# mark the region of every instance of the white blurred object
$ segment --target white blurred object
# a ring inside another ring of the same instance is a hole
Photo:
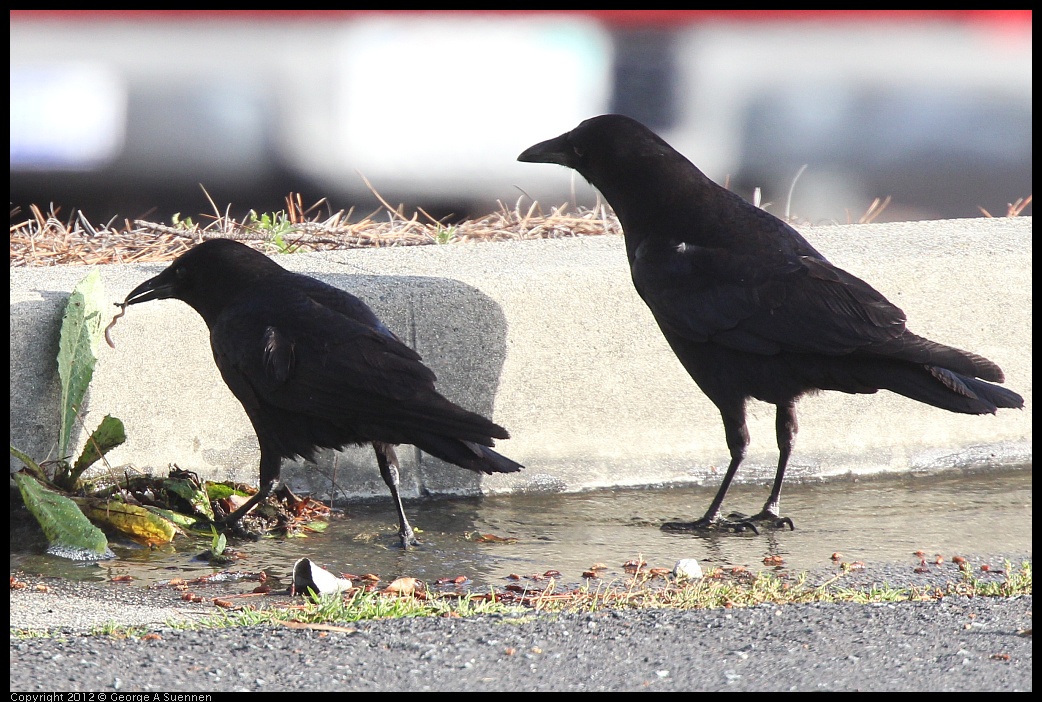
[[[45,170],[96,170],[118,157],[123,147],[126,126],[127,96],[126,86],[117,73],[105,66],[85,63],[57,63],[50,65],[10,66],[10,169]]]
[[[680,580],[688,580],[702,578],[703,573],[699,563],[696,559],[682,559],[677,561],[674,567],[673,572],[674,577]]]
[[[515,157],[527,142],[568,129],[570,124],[607,110],[611,93],[612,48],[610,34],[598,23],[584,18],[523,18],[513,19],[456,17],[446,18],[371,18],[351,23],[342,36],[334,149],[338,177],[364,175],[378,188],[393,190],[421,182],[428,193],[458,197],[461,188],[487,190],[490,183],[502,183],[517,166]],[[321,138],[317,148],[329,153],[329,142]]]

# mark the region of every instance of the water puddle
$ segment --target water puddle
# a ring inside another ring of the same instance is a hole
[[[705,567],[733,565],[762,569],[765,556],[780,556],[789,572],[830,568],[832,553],[841,552],[845,561],[916,564],[915,550],[950,557],[961,554],[1032,553],[1032,482],[1030,469],[957,475],[893,477],[786,486],[782,498],[783,513],[795,521],[796,531],[699,536],[668,534],[659,530],[661,522],[701,517],[717,486],[605,491],[581,494],[538,494],[459,499],[432,499],[407,502],[406,509],[423,545],[407,552],[398,547],[396,517],[389,500],[348,506],[342,519],[334,520],[326,533],[301,538],[232,543],[248,556],[230,569],[246,571],[265,570],[284,584],[296,559],[306,557],[335,572],[378,574],[385,582],[403,575],[429,581],[467,576],[467,589],[502,587],[511,573],[524,576],[556,570],[565,584],[580,584],[583,572],[600,562],[607,566],[602,578],[623,577],[623,563],[640,557],[651,567],[671,568],[679,558],[697,558]],[[42,534],[12,520],[11,569],[34,575],[101,581],[128,574],[139,584],[206,575],[218,570],[191,558],[208,546],[207,540],[178,538],[173,545],[154,550],[113,543],[118,559],[97,564],[76,564],[44,554]],[[754,513],[766,498],[769,487],[737,485],[730,492],[724,508]],[[480,542],[478,538],[489,533],[506,541]]]

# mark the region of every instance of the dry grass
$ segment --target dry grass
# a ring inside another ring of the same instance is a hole
[[[1027,206],[1031,204],[1032,196],[1029,195],[1025,198],[1020,198],[1013,202],[1007,205],[1007,210],[1006,217],[1015,217],[1020,215]],[[986,217],[991,218],[994,216],[989,211],[982,207],[978,206],[979,211]]]
[[[286,210],[269,215],[253,215],[244,223],[217,212],[203,225],[188,219],[170,225],[140,220],[94,226],[79,211],[64,219],[56,212],[45,213],[34,205],[28,218],[21,222],[13,212],[10,234],[10,267],[46,266],[62,264],[98,264],[169,261],[201,241],[211,238],[237,239],[269,253],[276,251],[309,251],[359,248],[561,238],[622,233],[618,221],[607,207],[573,209],[564,204],[545,213],[537,202],[523,209],[520,201],[511,209],[504,205],[488,216],[451,225],[442,224],[420,209],[408,217],[402,207],[394,208],[382,200],[383,208],[353,223],[350,212],[319,214],[323,201],[305,209],[299,195],[289,195]]]
[[[17,211],[11,213],[10,246],[10,267],[171,261],[200,241],[211,238],[229,238],[242,241],[266,252],[334,250],[340,249],[563,238],[623,233],[617,218],[601,201],[591,209],[560,205],[545,213],[537,202],[522,209],[521,199],[511,208],[501,203],[499,210],[487,216],[450,225],[438,221],[420,208],[408,216],[403,206],[393,207],[373,190],[383,207],[353,223],[351,211],[321,214],[324,199],[305,209],[299,194],[286,197],[286,209],[275,214],[251,215],[248,221],[239,223],[213,205],[215,214],[201,217],[209,222],[201,225],[189,219],[175,221],[172,225],[140,220],[91,224],[80,211],[64,218],[56,211],[45,213],[34,204],[27,219],[21,220]],[[867,223],[876,220],[889,203],[890,197],[875,200],[860,217],[848,217],[848,223]],[[1030,195],[1008,205],[1006,217],[1019,216],[1031,201]],[[993,216],[980,207],[983,216]]]

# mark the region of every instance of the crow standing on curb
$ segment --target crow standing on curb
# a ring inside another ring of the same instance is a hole
[[[759,523],[794,528],[790,519],[779,514],[780,491],[797,429],[796,400],[821,389],[863,394],[885,389],[948,411],[971,414],[995,413],[998,408],[1022,408],[1021,395],[990,383],[1004,381],[1000,367],[983,357],[919,337],[906,329],[904,313],[864,281],[832,265],[789,225],[711,181],[689,161],[641,123],[621,115],[604,115],[586,120],[570,132],[530,147],[518,157],[518,161],[559,164],[576,170],[603,194],[621,221],[633,282],[680,362],[721,413],[731,459],[721,486],[703,518],[690,523],[666,523],[665,531],[692,531],[711,528],[741,531]],[[721,504],[750,443],[744,408],[750,397],[775,405],[779,460],[771,494],[759,515],[721,517]]]
[[[224,520],[231,525],[239,521],[254,505],[268,495],[279,478],[283,458],[299,456],[313,461],[317,449],[372,443],[383,478],[397,505],[402,546],[406,548],[417,543],[399,496],[399,463],[393,446],[404,442],[462,468],[486,474],[517,472],[523,466],[491,450],[493,439],[508,439],[508,431],[483,417],[458,407],[434,390],[435,374],[421,363],[421,356],[398,339],[361,300],[344,291],[303,275],[289,272],[258,251],[230,239],[212,239],[193,247],[158,275],[135,288],[121,306],[168,298],[180,299],[197,311],[208,325],[214,359],[228,387],[243,406],[256,431],[261,453],[259,491]]]

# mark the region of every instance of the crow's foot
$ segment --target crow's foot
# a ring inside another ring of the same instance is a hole
[[[258,541],[264,536],[266,531],[262,526],[255,530],[249,529],[246,525],[246,520],[242,519],[238,519],[234,520],[226,518],[227,519],[215,519],[212,523],[218,531],[231,535],[244,540],[254,541]]]
[[[664,531],[679,533],[688,533],[722,531],[733,533],[742,533],[749,530],[758,535],[758,530],[752,520],[739,515],[729,515],[728,518],[717,517],[713,518],[705,518],[692,522],[666,522],[660,527]]]
[[[419,546],[420,542],[415,536],[411,527],[404,530],[400,530],[398,534],[403,550],[408,550],[412,547]]]
[[[794,531],[794,524],[790,517],[783,517],[772,511],[764,510],[754,516],[748,516],[736,513],[729,515],[729,519],[739,518],[741,521],[758,523],[772,529],[778,530],[787,526],[790,530]]]

